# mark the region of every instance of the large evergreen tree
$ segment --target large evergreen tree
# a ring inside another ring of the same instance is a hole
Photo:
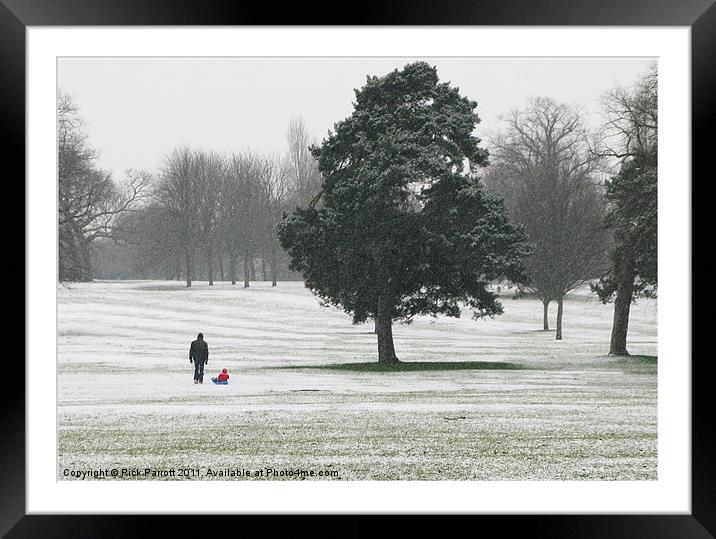
[[[438,80],[436,68],[419,61],[381,77],[368,77],[366,85],[357,91],[353,114],[337,124],[320,146],[311,148],[324,179],[321,193],[308,208],[297,208],[279,227],[280,242],[292,257],[291,268],[303,273],[307,286],[327,304],[337,305],[352,315],[354,323],[376,319],[379,363],[397,362],[392,335],[393,320],[409,320],[417,314],[460,316],[461,304],[471,308],[475,317],[490,316],[503,312],[496,295],[488,290],[489,283],[499,279],[524,280],[521,258],[528,250],[521,229],[509,222],[501,199],[485,191],[475,175],[488,159],[473,132],[478,121],[476,103],[460,95],[459,89]]]

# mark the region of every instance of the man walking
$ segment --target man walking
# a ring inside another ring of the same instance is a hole
[[[208,344],[203,339],[203,334],[199,332],[197,339],[191,343],[189,354],[189,361],[195,365],[194,380],[194,384],[203,383],[204,366],[208,361],[208,357],[209,353],[208,348]]]

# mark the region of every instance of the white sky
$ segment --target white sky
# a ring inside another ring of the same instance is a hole
[[[645,71],[653,59],[643,58],[59,58],[58,63],[58,86],[73,97],[85,122],[91,145],[100,152],[99,165],[120,179],[127,168],[158,171],[165,154],[181,144],[228,153],[251,149],[263,153],[286,152],[285,128],[293,117],[303,116],[310,134],[320,141],[333,126],[351,113],[354,89],[363,86],[367,75],[382,75],[411,61],[424,60],[437,67],[439,79],[459,87],[462,94],[478,102],[477,112],[482,120],[476,134],[484,139],[488,132],[500,129],[499,116],[514,108],[522,108],[530,96],[544,96],[583,107],[594,127],[600,123],[600,95],[619,84],[629,84]]]

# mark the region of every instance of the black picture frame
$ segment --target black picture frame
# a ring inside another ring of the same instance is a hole
[[[404,25],[471,25],[686,26],[691,28],[692,140],[692,245],[697,255],[696,246],[712,245],[709,207],[713,202],[713,180],[705,175],[713,149],[711,134],[716,124],[716,7],[713,0],[628,0],[542,0],[529,2],[516,0],[431,2],[427,1],[363,2],[348,21],[335,4],[324,8],[319,4],[293,3],[277,9],[272,3],[160,0],[0,0],[0,124],[8,137],[0,149],[7,176],[18,192],[11,197],[13,211],[1,211],[6,230],[12,230],[24,218],[25,196],[21,183],[10,178],[25,177],[25,31],[28,26],[130,25],[238,25],[259,24]],[[708,313],[707,294],[697,295],[687,291],[692,296],[692,511],[690,515],[534,515],[470,516],[469,530],[481,531],[497,525],[504,534],[526,529],[535,537],[716,537],[715,421],[711,412],[711,354],[696,356],[695,338],[708,335],[713,316]],[[12,537],[123,537],[133,534],[144,535],[149,525],[158,525],[168,534],[173,527],[185,534],[191,529],[188,517],[135,516],[25,515],[25,384],[6,384],[2,391],[3,405],[0,412],[0,533]],[[6,233],[4,245],[10,255],[0,259],[3,281],[16,282],[19,275],[25,276],[25,246],[18,234]],[[366,533],[381,525],[364,518],[349,523],[345,516],[340,523],[322,523],[321,528],[340,536]],[[692,262],[692,283],[704,283],[716,276],[716,266],[705,257],[696,257]],[[303,516],[271,516],[271,526],[288,526],[301,536]],[[241,533],[266,533],[264,518],[241,516]],[[402,517],[401,534],[427,529],[424,516]],[[6,329],[16,342],[23,319],[13,308],[13,320]],[[212,516],[219,531],[228,517]],[[15,361],[12,367],[20,373],[19,362]],[[312,525],[310,535],[318,533]]]

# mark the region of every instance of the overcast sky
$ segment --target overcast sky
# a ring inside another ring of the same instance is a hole
[[[63,58],[58,60],[58,82],[60,90],[70,94],[78,106],[92,145],[100,154],[99,165],[119,179],[127,168],[158,171],[166,154],[179,144],[225,152],[238,152],[249,149],[264,153],[286,151],[285,131],[292,117],[302,116],[311,135],[320,141],[333,126],[352,112],[353,89],[363,86],[367,75],[382,75],[417,58]],[[628,85],[646,70],[652,58],[418,58],[437,66],[439,79],[459,87],[462,94],[478,102],[477,112],[482,120],[476,134],[484,139],[489,132],[500,129],[500,116],[512,109],[524,107],[529,97],[544,96],[583,107],[593,125],[599,125],[600,95],[618,85]]]

